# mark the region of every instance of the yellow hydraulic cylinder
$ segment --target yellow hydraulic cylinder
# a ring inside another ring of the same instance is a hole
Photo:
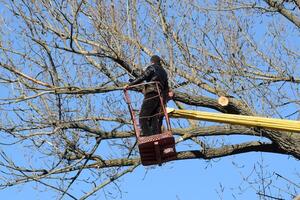
[[[190,119],[208,121],[214,122],[225,123],[250,127],[257,127],[269,129],[279,130],[281,131],[300,132],[300,121],[290,120],[286,120],[273,118],[269,118],[252,116],[241,115],[227,114],[207,112],[190,110],[177,110],[173,108],[167,108],[167,110],[169,117]]]

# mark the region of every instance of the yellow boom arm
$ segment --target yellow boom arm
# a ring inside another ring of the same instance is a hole
[[[242,115],[226,114],[206,112],[189,110],[176,110],[172,108],[167,108],[167,111],[170,117],[179,118],[184,118],[189,119],[209,121],[213,122],[226,123],[245,126],[250,127],[258,127],[277,130],[284,131],[296,132],[300,132],[300,121],[288,120],[261,117],[249,116]]]

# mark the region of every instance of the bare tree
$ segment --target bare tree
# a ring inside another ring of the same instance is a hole
[[[35,182],[57,191],[59,198],[66,196],[77,199],[69,190],[76,181],[91,185],[91,190],[83,193],[80,199],[86,199],[123,175],[133,171],[140,163],[130,119],[122,94],[122,89],[130,77],[136,77],[147,64],[149,57],[154,54],[161,55],[170,78],[170,84],[175,93],[174,102],[181,109],[189,108],[193,109],[208,108],[218,112],[295,119],[299,116],[300,51],[299,47],[300,9],[298,0],[294,1],[255,0],[243,1],[224,0],[215,2],[187,0],[175,1],[141,1],[55,0],[51,1],[37,0],[26,0],[18,1],[0,0],[2,14],[0,18],[0,63],[1,97],[0,101],[1,117],[1,146],[23,149],[22,162],[6,155],[4,147],[1,151],[1,188],[29,182]],[[189,140],[194,144],[191,150],[178,153],[178,160],[191,159],[210,159],[251,152],[266,152],[288,155],[300,159],[300,135],[296,133],[272,131],[263,129],[228,125],[206,125],[194,121],[172,120],[173,132],[179,139],[177,145]],[[253,139],[239,144],[231,144],[229,136],[225,142],[223,136],[245,135]],[[216,101],[220,95],[229,98],[229,106],[222,106]],[[205,136],[217,139],[223,138],[212,144]],[[82,173],[89,178],[84,180],[79,178]]]

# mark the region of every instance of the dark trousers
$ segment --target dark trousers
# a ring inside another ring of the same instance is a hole
[[[162,108],[160,100],[158,93],[154,92],[150,92],[145,94],[143,102],[141,108],[139,116],[139,122],[141,129],[141,135],[143,136],[147,136],[161,133],[161,129],[163,117]]]

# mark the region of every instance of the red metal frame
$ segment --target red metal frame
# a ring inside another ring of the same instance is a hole
[[[173,160],[178,156],[175,149],[175,142],[174,138],[172,134],[171,127],[169,119],[159,87],[160,82],[146,82],[148,83],[143,83],[135,85],[129,86],[125,89],[124,88],[125,99],[129,109],[138,143],[141,159],[143,165],[148,165],[157,164],[161,165],[161,163]],[[151,84],[155,84],[157,90],[161,105],[163,111],[167,126],[167,131],[160,134],[156,134],[148,136],[141,136],[141,132],[139,128],[139,123],[136,118],[136,114],[131,104],[130,97],[127,90],[132,89],[142,86],[150,85]]]

